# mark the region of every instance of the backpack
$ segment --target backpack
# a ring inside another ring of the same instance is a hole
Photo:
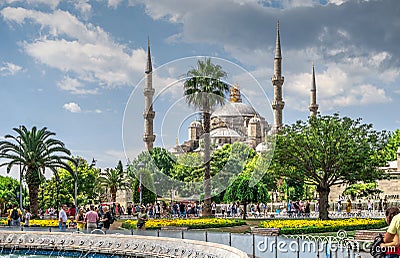
[[[381,233],[375,237],[373,242],[371,245],[370,250],[370,254],[375,258],[384,258],[385,256],[385,248],[381,248],[380,245],[380,244],[384,242],[383,240],[383,236]]]
[[[17,209],[14,208],[12,211],[11,216],[12,219],[14,220],[18,220],[20,217]]]
[[[115,220],[115,217],[111,214],[110,213],[109,222],[111,224],[113,224]]]

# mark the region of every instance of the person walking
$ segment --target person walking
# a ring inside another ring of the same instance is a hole
[[[21,210],[16,206],[18,205],[12,204],[12,208],[9,211],[9,215],[10,225],[13,226],[20,226],[21,218],[22,218],[22,214]]]
[[[97,229],[97,222],[99,219],[98,213],[95,211],[95,207],[92,203],[92,205],[90,205],[90,210],[86,213],[85,218],[85,220],[87,224],[87,232],[90,233],[94,230]]]
[[[65,231],[67,226],[67,218],[68,220],[67,213],[67,209],[68,211],[67,205],[63,204],[61,209],[59,213],[59,227],[60,231]]]
[[[145,223],[147,222],[148,218],[148,214],[146,212],[146,208],[143,204],[140,208],[140,211],[137,213],[132,214],[135,216],[137,216],[137,225],[136,225],[138,230],[145,230]]]
[[[348,197],[346,205],[346,211],[348,215],[350,215],[351,209],[352,204],[350,199]]]
[[[100,221],[102,222],[104,231],[110,230],[109,229],[111,224],[112,218],[112,216],[109,210],[108,206],[104,206],[103,209],[103,216],[101,220]]]
[[[83,231],[85,227],[86,222],[85,221],[85,217],[83,208],[80,208],[78,211],[77,216],[76,214],[77,230],[79,231]]]
[[[25,227],[29,227],[31,216],[32,218],[32,215],[27,207],[24,211],[25,215],[24,216],[25,219],[24,224]]]

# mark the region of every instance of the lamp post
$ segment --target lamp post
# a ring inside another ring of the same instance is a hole
[[[140,193],[139,191],[140,197],[140,207],[142,204],[142,171],[141,171],[145,166],[146,165],[142,162],[140,162],[137,164],[137,168],[139,171],[139,189]]]
[[[78,207],[77,200],[77,189],[78,173],[78,167],[80,166],[81,162],[79,158],[76,158],[75,161],[75,173],[74,178],[75,176],[74,181],[74,203],[76,208]]]
[[[20,210],[23,211],[23,190],[22,183],[23,175],[22,170],[21,161],[20,159],[19,166],[19,175],[20,179],[19,194]],[[21,136],[18,137],[19,148],[21,148],[22,150]],[[20,151],[19,157],[21,160],[21,153]],[[19,125],[19,130],[21,130],[21,125]]]
[[[56,214],[58,220],[59,218],[59,206],[60,208],[59,199],[59,186],[60,180],[58,176],[56,174],[56,195],[57,193],[56,200]]]

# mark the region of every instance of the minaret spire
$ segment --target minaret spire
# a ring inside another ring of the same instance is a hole
[[[310,103],[309,107],[310,113],[310,117],[313,116],[315,116],[317,114],[318,108],[319,107],[317,103],[316,102],[316,86],[315,73],[314,62],[312,65],[312,79],[310,95]]]
[[[277,30],[276,41],[275,58],[282,58],[281,53],[280,36],[280,26],[279,21],[278,19],[277,26]]]
[[[276,43],[274,62],[274,74],[272,78],[272,82],[274,89],[274,99],[272,103],[272,107],[274,111],[274,129],[277,130],[281,129],[283,127],[282,118],[282,111],[284,107],[284,102],[282,96],[282,87],[284,82],[284,78],[282,75],[282,60],[280,40],[280,25],[278,20],[277,26]]]
[[[144,125],[144,131],[143,140],[145,143],[147,150],[153,150],[153,144],[155,140],[155,136],[153,132],[153,121],[155,116],[155,112],[153,110],[153,98],[155,91],[152,85],[152,67],[150,47],[150,39],[148,38],[147,61],[145,72],[145,80],[146,78],[145,85],[144,93],[145,99],[145,109],[143,114],[145,122]]]
[[[147,63],[145,73],[147,74],[152,72],[152,62],[151,58],[150,43],[150,38],[148,37],[147,55]]]

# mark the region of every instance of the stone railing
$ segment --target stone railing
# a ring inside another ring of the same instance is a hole
[[[67,251],[74,251],[90,253],[130,256],[159,257],[193,257],[216,258],[218,257],[247,258],[247,254],[235,248],[224,245],[206,242],[184,239],[179,239],[145,236],[106,235],[61,233],[57,232],[52,233],[48,232],[18,232],[2,231],[0,235],[0,245],[2,249],[21,250],[21,249],[30,250],[48,250],[60,252]]]

